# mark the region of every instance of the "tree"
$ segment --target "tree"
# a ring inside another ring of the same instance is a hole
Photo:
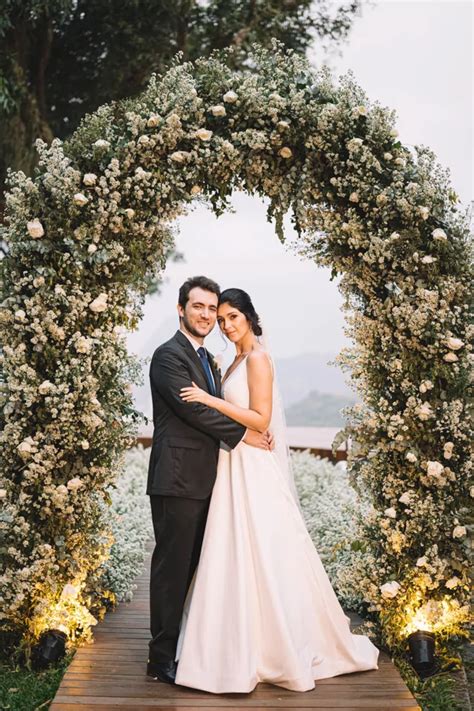
[[[214,50],[235,45],[235,69],[245,69],[248,49],[254,41],[268,47],[271,38],[276,37],[288,46],[304,54],[315,36],[322,42],[337,42],[345,37],[362,0],[339,0],[335,8],[331,0],[199,0],[120,0],[3,0],[0,18],[0,197],[3,193],[8,167],[31,174],[36,160],[34,141],[39,137],[49,142],[54,135],[65,139],[76,128],[81,118],[104,103],[137,94],[144,88],[152,73],[162,71],[179,50],[187,60],[208,55]]]

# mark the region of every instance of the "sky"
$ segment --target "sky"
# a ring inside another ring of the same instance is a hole
[[[356,19],[347,42],[336,52],[322,56],[314,49],[309,56],[316,67],[327,62],[336,76],[351,70],[370,98],[396,110],[398,118],[397,125],[402,143],[429,146],[436,153],[441,164],[450,169],[453,186],[466,207],[473,198],[473,72],[472,66],[473,8],[471,2],[454,0],[380,0],[366,6]],[[130,350],[143,357],[151,356],[157,345],[172,336],[177,327],[176,305],[179,286],[189,276],[204,274],[216,280],[222,288],[239,287],[248,291],[270,335],[272,353],[279,359],[306,353],[336,354],[347,342],[337,282],[329,280],[329,271],[303,260],[281,245],[266,217],[264,204],[258,199],[236,193],[233,200],[235,212],[216,218],[206,209],[200,206],[180,221],[176,247],[184,256],[184,262],[168,264],[165,273],[165,283],[159,295],[147,298],[140,329],[129,337]],[[224,362],[232,357],[232,346],[226,348],[216,328],[205,343],[213,353],[224,353]],[[291,240],[291,228],[288,220],[287,231]]]

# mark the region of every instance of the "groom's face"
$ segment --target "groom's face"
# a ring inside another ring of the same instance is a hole
[[[203,289],[199,287],[195,287],[189,291],[188,300],[184,308],[178,305],[178,311],[182,324],[191,335],[202,338],[206,337],[212,330],[216,322],[217,314],[218,296],[212,292]]]

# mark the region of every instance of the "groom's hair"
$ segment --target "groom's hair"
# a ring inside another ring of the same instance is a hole
[[[218,284],[212,280],[204,276],[195,276],[187,279],[182,285],[179,290],[178,304],[184,309],[189,298],[189,293],[193,288],[198,287],[204,290],[209,291],[217,295],[219,300],[220,294],[220,288]]]

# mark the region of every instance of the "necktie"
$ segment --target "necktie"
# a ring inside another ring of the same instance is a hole
[[[206,351],[204,347],[200,347],[196,350],[199,356],[205,372],[206,378],[208,382],[211,394],[215,396],[216,394],[216,390],[213,375],[208,360]]]

